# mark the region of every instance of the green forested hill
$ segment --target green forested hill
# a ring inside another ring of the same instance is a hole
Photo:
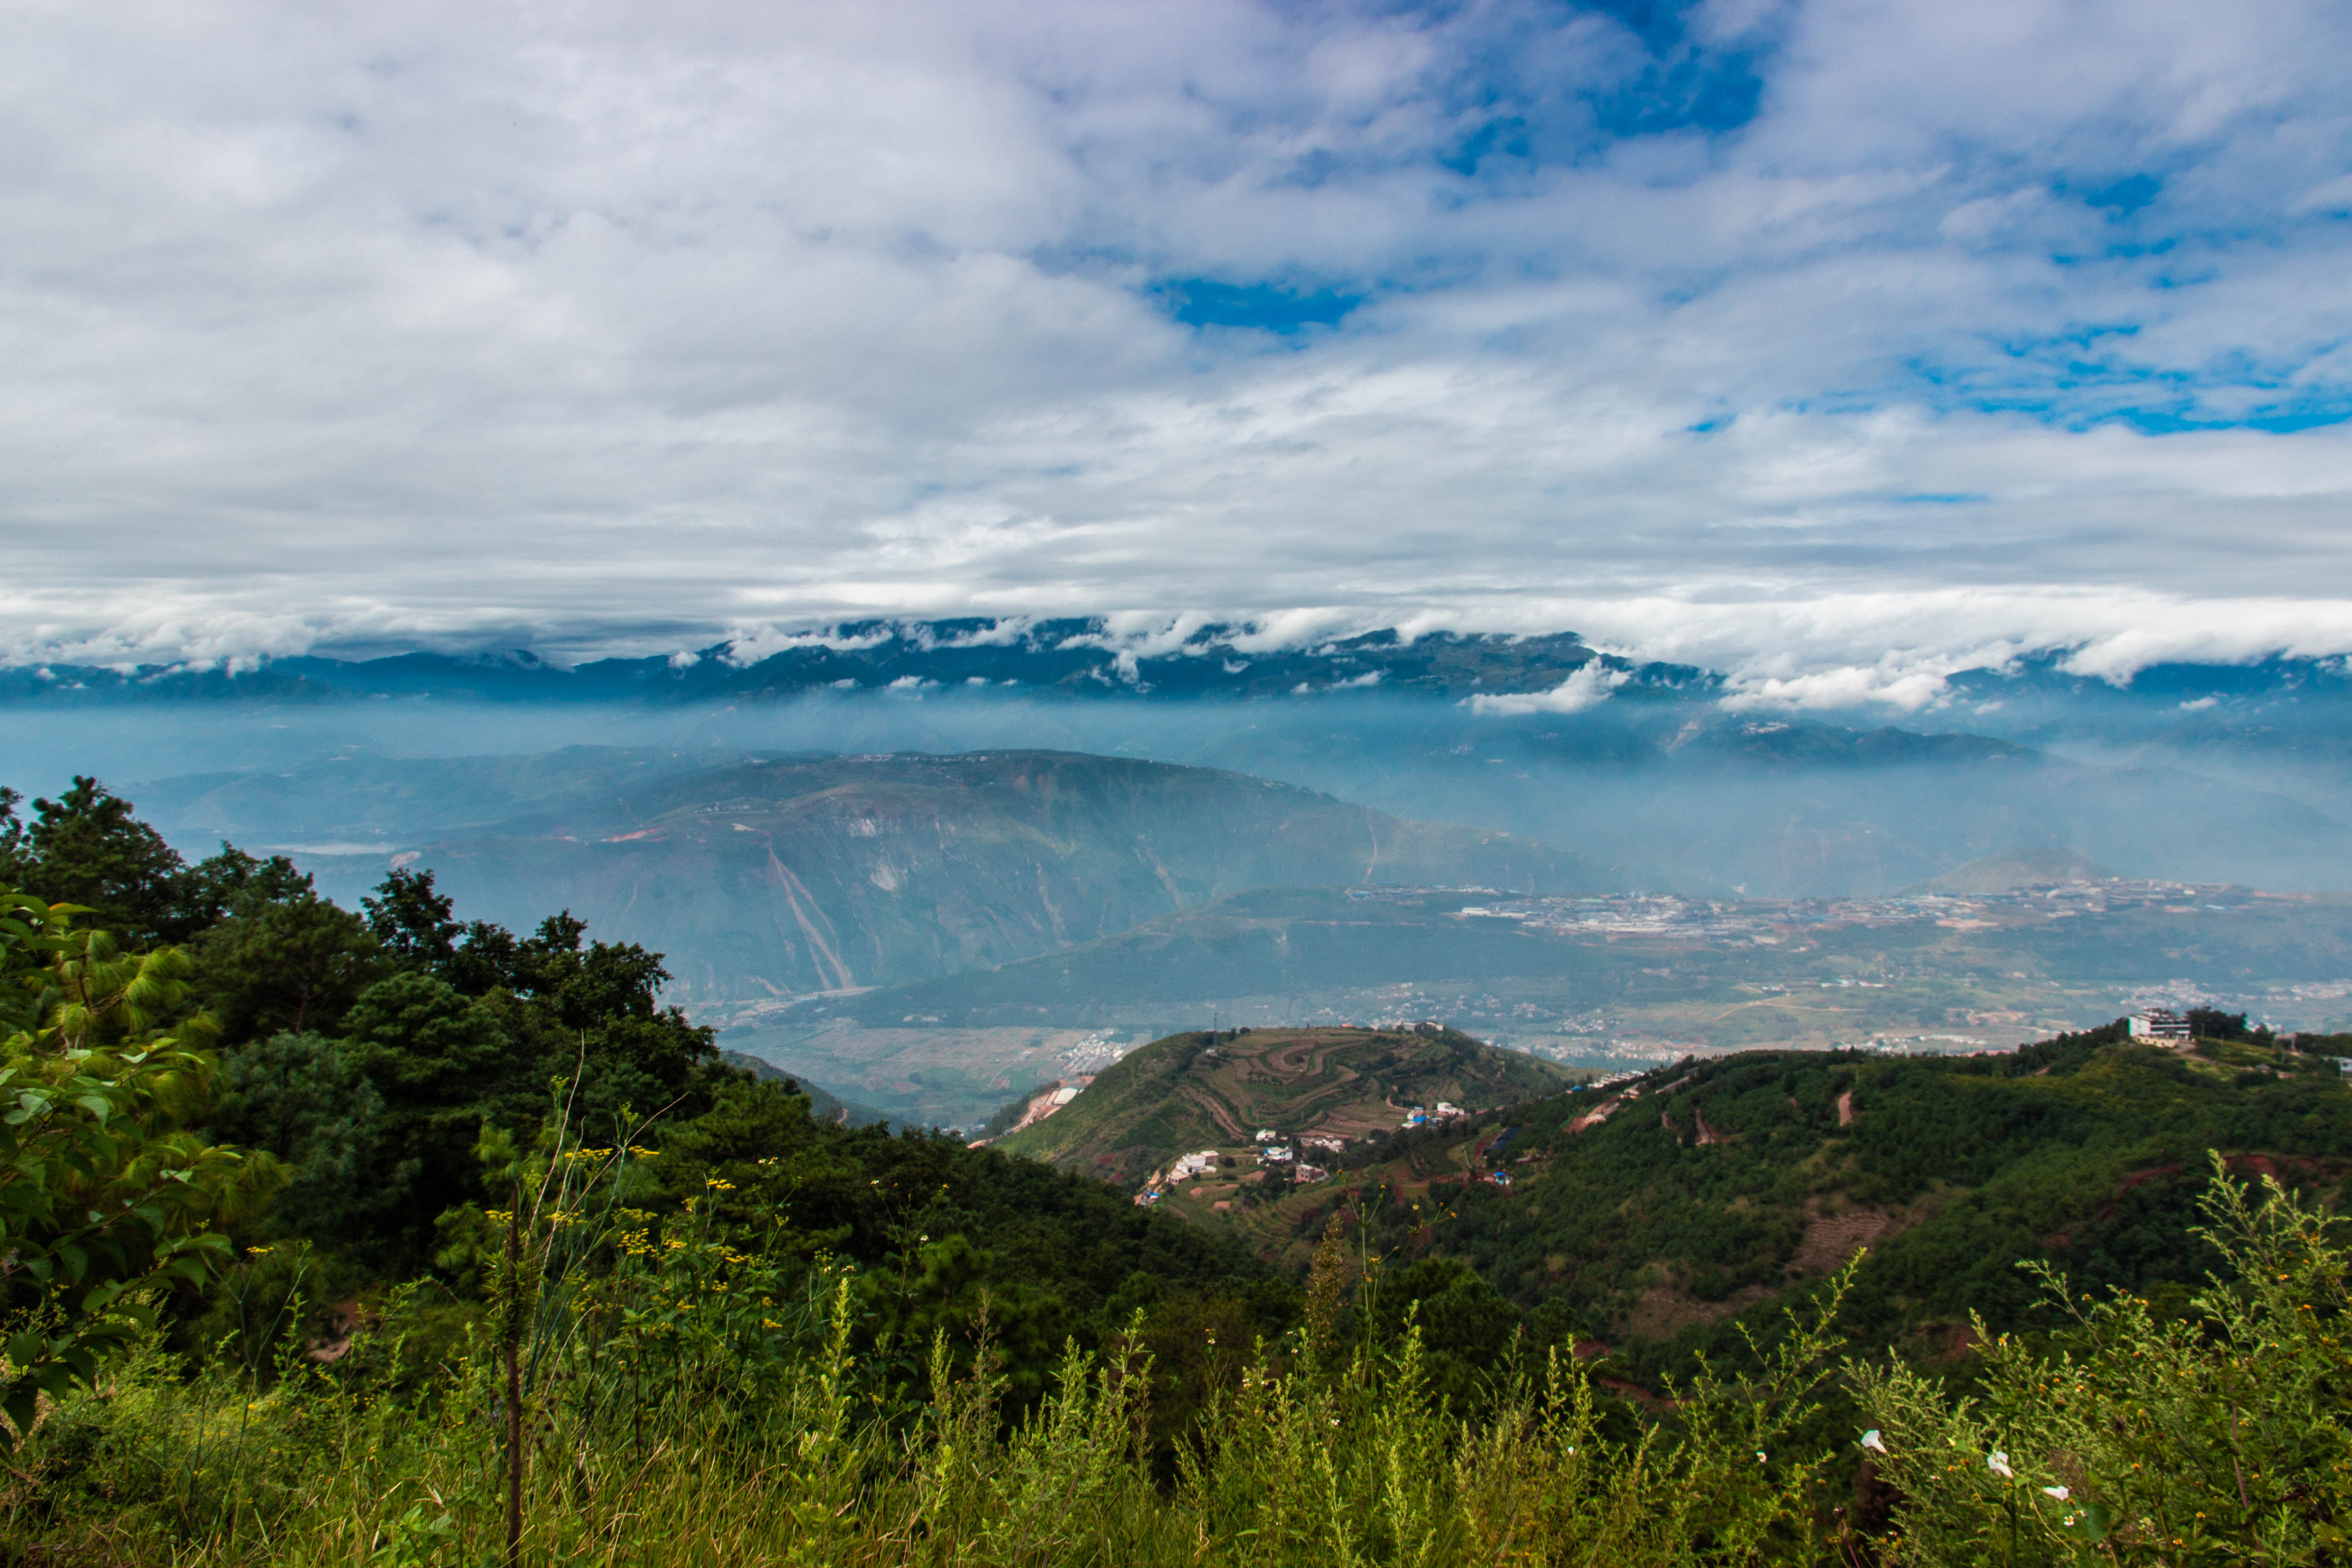
[[[1315,1198],[1293,1198],[1292,1235],[1310,1234],[1349,1205],[1400,1257],[1444,1256],[1467,1263],[1508,1300],[1564,1305],[1589,1331],[1616,1340],[1661,1341],[1689,1335],[1826,1275],[1864,1245],[1874,1250],[1849,1299],[1846,1323],[1866,1342],[1912,1340],[1949,1350],[1976,1310],[1997,1326],[2015,1323],[2033,1291],[2018,1261],[2044,1258],[2093,1289],[2114,1284],[2142,1290],[2201,1282],[2206,1256],[2185,1237],[2215,1149],[2239,1168],[2334,1194],[2352,1169],[2352,1094],[2330,1059],[2301,1058],[2263,1041],[2206,1042],[2189,1054],[2130,1042],[2116,1026],[1999,1056],[1950,1058],[1757,1052],[1664,1070],[1607,1090],[1564,1093],[1460,1133],[1381,1151]],[[1507,1190],[1462,1178],[1496,1167],[1514,1176]]]
[[[1003,1140],[1002,1148],[1116,1183],[1131,1184],[1182,1152],[1248,1145],[1261,1129],[1289,1139],[1318,1135],[1347,1141],[1398,1127],[1407,1108],[1449,1101],[1473,1112],[1542,1095],[1569,1081],[1569,1073],[1528,1056],[1498,1050],[1451,1029],[1428,1033],[1349,1028],[1192,1032],[1153,1042],[1109,1067],[1067,1106]]]

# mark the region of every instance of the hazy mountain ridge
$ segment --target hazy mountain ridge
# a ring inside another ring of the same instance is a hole
[[[1008,751],[968,755],[759,760],[667,774],[651,766],[629,795],[578,789],[520,831],[516,824],[403,847],[399,862],[431,868],[461,909],[509,920],[566,907],[601,931],[668,953],[678,1001],[709,1002],[877,985],[1000,963],[1105,935],[1249,887],[1336,884],[1370,879],[1503,884],[1572,893],[1622,887],[1619,873],[1546,844],[1479,829],[1409,821],[1294,786],[1202,768],[1063,753]],[[311,856],[327,888],[350,899],[382,876],[394,856]],[[281,781],[254,781],[273,798]]]
[[[1167,703],[1083,702],[953,693],[933,700],[814,697],[772,706],[673,708],[667,720],[617,719],[609,708],[416,709],[481,724],[465,736],[478,752],[528,752],[541,734],[643,736],[635,747],[573,747],[515,756],[404,757],[415,733],[395,726],[373,745],[327,725],[335,750],[231,773],[214,766],[131,785],[135,799],[184,850],[207,853],[223,837],[254,844],[383,846],[387,853],[492,829],[595,837],[640,826],[620,804],[660,778],[760,757],[884,752],[958,752],[1018,747],[1119,754],[1270,777],[1408,818],[1466,823],[1553,843],[1623,869],[1643,885],[1733,897],[1868,896],[1917,884],[1969,860],[2025,845],[2072,850],[2126,875],[2308,889],[2352,886],[2352,799],[2326,770],[2287,771],[2227,753],[2200,774],[2184,754],[2143,747],[2089,763],[1992,736],[1727,712],[1711,704],[1610,702],[1578,714],[1478,715],[1461,703],[1355,693],[1312,701]],[[37,720],[16,710],[15,780],[28,794],[62,785],[46,762],[58,749],[102,755],[96,771],[116,785],[143,777],[124,765],[153,765],[165,736],[214,714],[237,714],[269,737],[300,732],[294,709],[169,708],[163,723],[89,710]],[[395,721],[411,710],[383,703],[308,711]],[[93,727],[126,731],[100,749],[79,732]]]
[[[1345,889],[1289,887],[1245,890],[1205,906],[1172,911],[1121,931],[989,969],[897,985],[826,1004],[827,1013],[884,1026],[910,1015],[961,1026],[992,1026],[1044,1019],[1076,1026],[1123,1022],[1131,1012],[1151,1015],[1222,997],[1299,995],[1336,986],[1513,975],[1542,971],[1614,973],[1627,966],[1613,952],[1592,954],[1534,942],[1519,927],[1461,920],[1457,911],[1494,896],[1477,890],[1385,889],[1376,898],[1352,899]]]
[[[1236,736],[1213,756],[1221,764],[1291,778],[1409,816],[1426,816],[1442,802],[1449,819],[1495,823],[1628,867],[1655,884],[1719,896],[1819,897],[1885,893],[1928,879],[1961,863],[2024,845],[2070,849],[2127,875],[2308,889],[2352,885],[2352,827],[2329,807],[2352,805],[2256,764],[2198,773],[2179,754],[2144,747],[2093,763],[1978,733],[1844,726],[1824,721],[1615,705],[1568,717],[1537,715],[1475,727],[1399,715],[1341,745],[1328,724]]]
[[[2084,857],[2058,849],[2039,847],[2016,849],[1969,862],[1906,892],[1962,895],[2002,893],[2032,888],[2078,882],[2103,882],[2115,879],[2115,873]]]

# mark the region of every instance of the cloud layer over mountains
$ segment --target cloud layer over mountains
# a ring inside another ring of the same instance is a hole
[[[2352,14],[2329,5],[1795,3],[1381,5],[950,4],[609,5],[19,6],[0,19],[0,186],[1,504],[0,651],[95,662],[519,641],[552,652],[656,651],[862,613],[1257,616],[1314,635],[1375,624],[1580,632],[1630,653],[1706,664],[1787,691],[1865,695],[2023,647],[2083,645],[2082,668],[2350,648],[2352,320]]]

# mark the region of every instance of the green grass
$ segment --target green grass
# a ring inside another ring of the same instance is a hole
[[[1166,1383],[1139,1331],[1094,1355],[1066,1348],[1036,1401],[1010,1405],[992,1343],[932,1339],[922,1395],[895,1398],[856,1351],[856,1281],[825,1268],[792,1279],[723,1248],[625,1246],[611,1267],[567,1266],[478,1317],[404,1294],[331,1363],[288,1339],[267,1367],[194,1370],[153,1342],[97,1387],[46,1408],[0,1486],[0,1561],[133,1564],[656,1564],[1286,1565],[1371,1568],[1486,1563],[2314,1563],[2338,1561],[2352,1458],[2345,1404],[2346,1259],[2326,1219],[2284,1194],[2217,1180],[2205,1194],[2202,1236],[2223,1262],[2222,1280],[2169,1316],[2125,1291],[2093,1299],[2044,1274],[2055,1334],[1992,1339],[1974,1393],[1904,1362],[1837,1362],[1836,1287],[1729,1379],[1699,1373],[1642,1408],[1609,1397],[1609,1369],[1553,1353],[1529,1374],[1501,1367],[1470,1403],[1441,1398],[1427,1373],[1416,1311],[1379,1309],[1380,1273],[1351,1277],[1336,1234],[1319,1255],[1305,1325],[1281,1343],[1240,1349],[1202,1402],[1171,1430],[1155,1408]],[[522,1392],[519,1532],[509,1542],[507,1426],[496,1327],[526,1322],[515,1363]],[[563,1226],[530,1244],[551,1258]]]

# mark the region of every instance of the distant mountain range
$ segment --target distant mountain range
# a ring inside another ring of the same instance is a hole
[[[473,701],[637,701],[656,704],[760,700],[825,691],[1006,688],[1074,695],[1170,699],[1277,697],[1315,691],[1371,689],[1448,698],[1551,690],[1596,659],[1621,695],[1714,693],[1721,680],[1698,668],[1599,655],[1571,632],[1527,637],[1439,632],[1409,639],[1390,629],[1294,647],[1271,646],[1242,626],[1206,626],[1171,646],[1140,645],[1112,633],[1100,619],[973,620],[853,622],[783,640],[782,646],[720,642],[693,653],[554,665],[526,650],[467,656],[420,652],[357,661],[310,656],[268,659],[238,670],[154,665],[129,670],[49,663],[0,670],[0,702],[79,704],[236,699],[296,703],[386,698]]]
[[[881,1111],[855,1100],[840,1098],[806,1079],[785,1072],[760,1057],[723,1049],[719,1056],[727,1065],[751,1074],[754,1078],[793,1085],[810,1100],[810,1116],[816,1121],[840,1122],[856,1127],[887,1123],[888,1119]]]
[[[343,658],[309,654],[206,668],[167,662],[127,668],[43,662],[0,668],[0,705],[65,707],[229,700],[308,705],[392,699],[473,703],[635,703],[653,707],[771,700],[824,692],[1015,689],[1034,695],[1162,700],[1267,698],[1361,690],[1454,700],[1551,693],[1588,668],[1591,690],[1543,710],[1507,704],[1505,711],[1563,713],[1605,695],[1614,701],[1709,702],[1741,692],[1723,673],[1687,664],[1631,658],[1596,650],[1573,631],[1528,636],[1443,631],[1407,635],[1392,628],[1290,643],[1251,624],[1207,624],[1179,637],[1134,635],[1100,617],[970,617],[930,621],[867,619],[761,638],[721,640],[692,651],[560,664],[527,649]],[[2029,742],[2089,738],[2194,744],[2225,734],[2309,750],[2298,714],[2352,715],[2352,660],[2279,655],[2241,663],[2160,662],[2114,679],[2070,668],[2070,655],[2056,650],[1950,675],[1944,700],[1921,715],[1935,729],[1961,724]],[[2325,752],[2352,755],[2352,726],[2337,724]]]

